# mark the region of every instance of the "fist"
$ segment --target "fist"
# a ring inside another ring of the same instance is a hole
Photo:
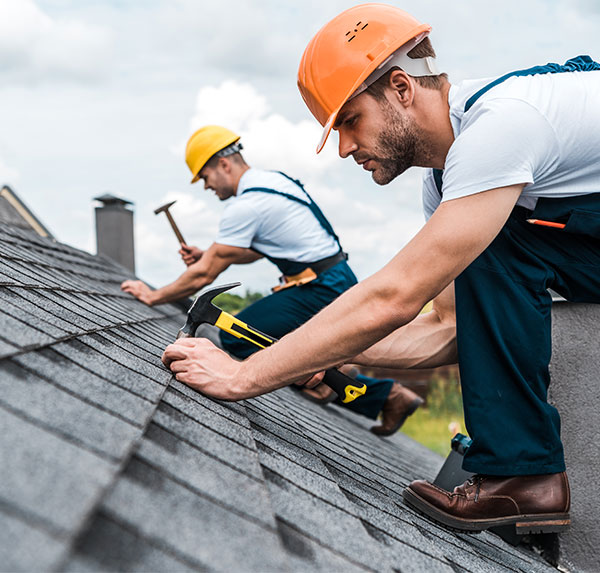
[[[189,246],[183,243],[182,242],[179,252],[184,263],[188,266],[200,260],[204,252],[204,251],[194,246]]]

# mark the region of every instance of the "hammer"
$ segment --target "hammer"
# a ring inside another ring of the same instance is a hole
[[[186,322],[179,332],[176,338],[193,337],[199,325],[203,323],[214,325],[238,338],[246,340],[261,348],[265,348],[275,343],[278,340],[255,329],[214,305],[211,301],[215,296],[240,285],[242,283],[237,282],[206,289],[195,301],[189,310]],[[330,368],[325,373],[323,382],[336,392],[342,402],[348,403],[365,394],[366,390],[366,384],[359,385],[357,381],[343,374],[335,368]]]
[[[172,216],[169,211],[169,208],[177,201],[173,201],[166,204],[154,210],[154,214],[158,214],[163,211],[166,215],[176,236],[180,243],[187,244],[184,239],[175,222]]]

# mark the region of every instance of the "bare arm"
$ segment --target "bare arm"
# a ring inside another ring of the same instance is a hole
[[[452,283],[433,300],[433,307],[431,311],[417,316],[414,320],[398,329],[352,359],[351,363],[367,366],[376,366],[388,368],[405,369],[432,368],[457,362],[456,341],[456,323],[454,299],[454,283]]]
[[[236,363],[209,343],[198,341],[189,341],[171,345],[164,351],[163,360],[176,374],[177,378],[202,392],[218,398],[234,400],[258,395],[297,381],[305,380],[317,372],[348,361],[415,318],[423,306],[448,286],[493,240],[505,223],[524,186],[515,185],[488,191],[442,203],[423,229],[381,270],[349,290],[305,324],[272,346],[253,355],[243,362]]]
[[[199,260],[188,267],[180,277],[170,284],[153,291],[141,281],[125,281],[121,286],[123,291],[130,293],[143,302],[151,306],[166,303],[192,295],[205,286],[212,283],[219,275],[232,264],[247,264],[259,259],[263,256],[250,249],[230,246],[217,243],[213,243],[203,254]]]

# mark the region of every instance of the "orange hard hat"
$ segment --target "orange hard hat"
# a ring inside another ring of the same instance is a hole
[[[328,23],[312,38],[303,54],[298,71],[298,84],[302,97],[311,112],[324,128],[323,134],[316,153],[321,151],[341,108],[371,75],[389,62],[391,56],[401,48],[404,63],[411,64],[405,54],[429,34],[431,27],[427,24],[423,24],[401,9],[385,4],[370,3],[355,6],[343,12]],[[396,64],[413,76],[437,74],[431,58],[423,58],[424,65],[415,66],[417,73],[412,73],[401,64]],[[421,60],[412,60],[417,64]]]

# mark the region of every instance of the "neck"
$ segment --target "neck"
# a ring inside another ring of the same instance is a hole
[[[422,132],[425,152],[419,166],[443,169],[447,154],[454,140],[454,135],[450,121],[448,96],[450,88],[450,83],[446,81],[441,90],[436,90],[421,88],[419,122]]]
[[[242,164],[244,165],[236,166],[232,172],[232,181],[234,190],[234,194],[237,195],[239,183],[243,174],[251,168],[246,164]]]

